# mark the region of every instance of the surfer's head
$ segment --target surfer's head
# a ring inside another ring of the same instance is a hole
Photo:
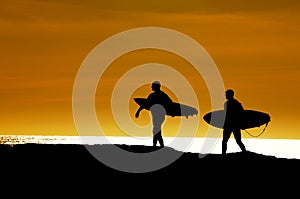
[[[152,90],[155,91],[156,91],[160,90],[161,84],[159,81],[154,81],[152,84]]]
[[[227,99],[232,99],[234,96],[234,91],[231,89],[229,89],[225,91],[226,100]]]

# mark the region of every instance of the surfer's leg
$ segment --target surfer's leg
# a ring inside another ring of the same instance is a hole
[[[157,142],[158,141],[161,147],[164,147],[164,144],[162,136],[161,131],[160,131],[154,135],[153,142],[153,146],[156,146]]]
[[[231,130],[225,129],[223,131],[222,149],[222,153],[223,155],[226,154],[227,148],[227,143],[229,139],[231,134]]]
[[[164,123],[165,119],[165,115],[163,114],[161,114],[159,118],[160,118],[159,121],[158,125],[159,125],[160,130],[157,134],[158,140],[160,144],[161,147],[164,147],[164,143],[162,135],[162,131],[161,131],[163,123]]]
[[[158,133],[157,134],[157,138],[159,142],[161,147],[164,147],[164,144],[162,136],[161,131]]]
[[[164,124],[165,118],[165,112],[164,108],[160,105],[153,105],[150,110],[151,110],[153,126],[153,146],[156,146],[158,140],[161,146],[163,146],[163,142],[161,134],[161,129],[163,122]]]
[[[164,145],[161,131],[162,127],[163,124],[165,120],[165,116],[164,111],[162,106],[158,106],[154,108],[153,108],[151,112],[152,112],[153,131],[153,137],[154,135],[153,141],[153,145],[156,146],[157,142],[158,140],[159,142],[161,147],[164,147]]]
[[[157,142],[158,141],[161,147],[164,147],[164,144],[161,131],[161,126],[156,124],[155,126],[154,124],[153,133],[153,137],[154,135],[153,140],[153,146],[156,146]]]
[[[157,134],[154,134],[153,137],[153,146],[156,146],[157,144],[158,139],[157,138]]]
[[[242,144],[241,135],[241,130],[239,129],[235,129],[233,132],[236,142],[239,146],[242,151],[245,152],[246,152],[246,149],[243,143]]]
[[[161,133],[161,125],[158,123],[156,118],[153,118],[153,146],[156,146],[157,142],[157,141],[162,142],[160,141]]]

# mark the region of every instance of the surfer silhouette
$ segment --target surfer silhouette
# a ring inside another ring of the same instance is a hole
[[[226,112],[226,116],[223,131],[222,150],[222,154],[225,155],[227,150],[227,143],[231,135],[232,132],[234,136],[234,137],[242,152],[246,152],[246,148],[242,142],[241,135],[241,129],[239,126],[239,119],[241,115],[241,114],[244,109],[242,105],[239,101],[234,98],[234,91],[231,89],[229,89],[225,91],[225,95],[227,100],[224,104],[224,109]]]
[[[158,141],[160,145],[160,146],[164,148],[164,142],[162,136],[162,124],[164,123],[166,115],[167,115],[165,107],[169,105],[173,102],[169,96],[164,92],[161,89],[161,83],[158,81],[154,81],[151,87],[153,92],[152,93],[148,95],[147,100],[148,105],[150,107],[150,111],[152,116],[153,130],[152,129],[153,135],[153,146],[156,146]],[[140,111],[141,111],[147,107],[140,106],[138,110],[136,111],[135,116],[137,118],[139,117]]]

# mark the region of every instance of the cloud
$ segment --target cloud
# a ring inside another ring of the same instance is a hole
[[[163,0],[165,1],[157,0],[114,0],[107,1],[105,0],[89,0],[85,1],[77,0],[57,0],[53,2],[61,3],[86,7],[90,7],[109,10],[120,10],[137,11],[160,12],[169,12],[184,13],[188,12],[205,13],[221,13],[244,12],[262,12],[274,10],[290,10],[298,11],[300,4],[299,0],[288,0],[284,1],[280,0],[263,0],[265,1],[257,0],[212,0]]]
[[[156,0],[109,0],[88,0],[84,1],[78,0],[54,0],[50,1],[46,0],[4,0],[1,2],[0,13],[0,19],[7,18],[18,20],[43,20],[43,17],[63,21],[67,19],[71,20],[82,19],[86,19],[92,17],[99,17],[104,18],[107,16],[107,12],[112,11],[146,12],[157,13],[183,13],[206,14],[247,13],[263,12],[278,11],[282,12],[286,11],[298,13],[300,6],[300,1],[296,0],[263,0],[215,0],[211,1],[207,0]]]

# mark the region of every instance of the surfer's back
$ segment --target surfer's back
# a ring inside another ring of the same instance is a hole
[[[224,110],[226,110],[226,114],[237,114],[243,110],[244,110],[244,109],[241,103],[237,100],[233,98],[234,99],[227,100],[224,104]]]
[[[160,104],[164,106],[165,106],[173,102],[169,96],[164,92],[160,90],[156,91],[155,91],[150,94],[147,98],[147,100],[150,105],[151,106],[155,104]]]
[[[231,128],[239,126],[241,117],[242,116],[242,112],[244,109],[241,103],[237,100],[233,98],[228,100],[224,103],[224,109],[226,112],[226,117],[225,121],[224,128]]]

